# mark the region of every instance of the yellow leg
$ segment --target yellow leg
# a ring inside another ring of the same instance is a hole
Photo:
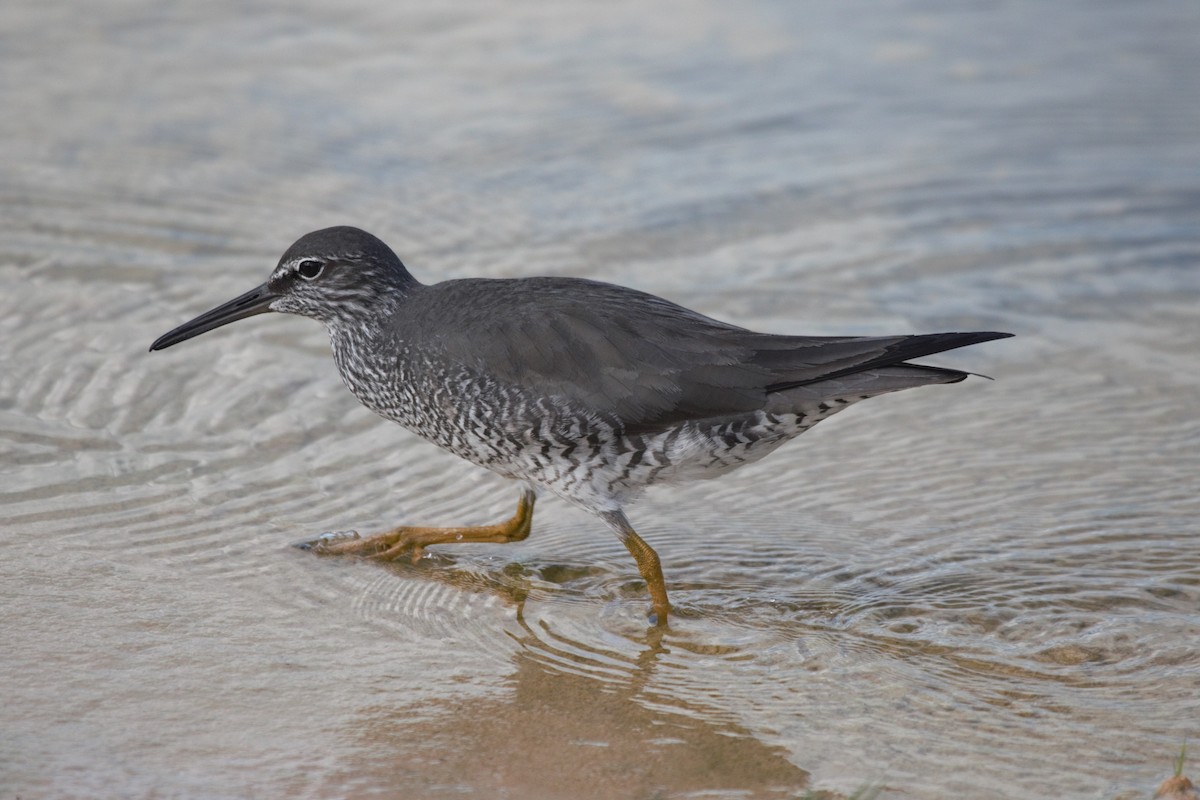
[[[640,537],[628,522],[621,511],[605,513],[601,515],[617,534],[622,542],[633,556],[650,594],[652,609],[652,623],[661,627],[667,627],[670,606],[659,557],[655,550]]]
[[[502,523],[480,526],[438,528],[440,527],[402,526],[387,532],[364,538],[337,539],[327,540],[319,538],[300,544],[302,548],[324,555],[355,555],[385,560],[394,560],[408,552],[414,562],[420,558],[426,546],[438,544],[479,542],[502,543],[521,541],[530,534],[535,495],[532,491],[527,490],[521,495],[515,515]]]

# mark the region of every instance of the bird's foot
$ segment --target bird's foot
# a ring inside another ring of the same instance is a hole
[[[647,622],[653,629],[664,630],[669,629],[669,620],[670,612],[669,607],[660,607],[652,606],[647,616]]]
[[[393,531],[364,538],[354,531],[342,531],[326,532],[312,538],[295,543],[295,547],[313,552],[320,555],[352,555],[390,561],[408,553],[414,564],[424,555],[422,546],[411,533],[410,529],[401,528]]]
[[[317,552],[325,552],[325,548],[335,544],[351,541],[357,541],[361,538],[356,531],[327,531],[316,536],[294,542],[291,546],[298,549]]]

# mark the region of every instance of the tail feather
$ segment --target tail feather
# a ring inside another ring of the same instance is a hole
[[[848,338],[835,343],[825,342],[817,349],[824,357],[819,365],[811,360],[812,349],[801,346],[791,351],[760,352],[759,362],[768,363],[781,379],[765,387],[768,393],[784,392],[809,385],[820,384],[889,367],[900,367],[915,378],[918,373],[930,378],[939,374],[941,379],[921,380],[914,384],[954,382],[965,378],[971,373],[904,363],[912,359],[992,340],[1010,337],[1010,333],[992,332],[963,332],[914,335],[909,336]],[[947,374],[958,375],[952,380],[947,380]]]
[[[927,385],[956,383],[964,380],[974,373],[946,368],[910,364],[901,364],[871,369],[791,387],[772,394],[768,402],[768,410],[788,410],[836,400],[852,402],[888,393]]]

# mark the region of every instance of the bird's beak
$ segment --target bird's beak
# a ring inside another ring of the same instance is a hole
[[[211,330],[238,320],[270,311],[270,304],[280,296],[265,283],[256,288],[201,315],[158,338],[150,347],[151,351],[161,350]]]

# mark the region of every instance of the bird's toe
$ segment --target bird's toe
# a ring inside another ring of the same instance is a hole
[[[358,540],[362,537],[355,531],[327,531],[316,536],[294,542],[292,546],[298,549],[318,552],[327,551],[333,545],[340,543]]]

